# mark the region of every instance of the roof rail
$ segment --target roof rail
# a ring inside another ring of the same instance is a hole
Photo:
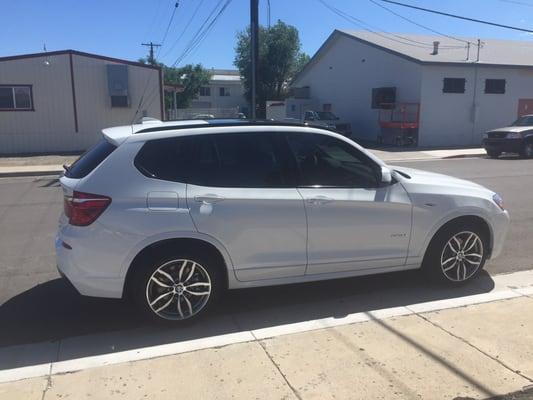
[[[135,134],[152,132],[195,128],[218,127],[245,126],[287,126],[310,127],[315,127],[306,123],[296,122],[288,122],[269,120],[253,120],[233,119],[223,120],[220,119],[216,120],[206,120],[205,123],[186,124],[176,125],[166,125],[141,129]],[[326,128],[315,126],[318,128]]]

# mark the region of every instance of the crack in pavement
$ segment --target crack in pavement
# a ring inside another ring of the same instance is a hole
[[[533,379],[522,373],[520,370],[514,369],[499,359],[486,352],[472,343],[458,335],[446,329],[440,325],[432,321],[428,318],[406,306],[413,314],[437,328],[441,330],[451,336],[461,341],[476,350],[480,353],[496,362],[514,374],[519,376],[528,381],[533,383]]]

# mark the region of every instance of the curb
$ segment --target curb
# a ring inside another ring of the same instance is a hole
[[[0,178],[16,177],[20,177],[43,176],[56,176],[60,175],[63,171],[63,169],[59,170],[54,170],[40,171],[36,170],[30,171],[20,171],[4,172],[0,172]]]

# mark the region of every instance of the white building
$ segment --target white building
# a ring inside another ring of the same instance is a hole
[[[201,88],[197,99],[192,102],[191,108],[196,109],[203,109],[205,110],[212,109],[214,113],[218,109],[235,109],[239,112],[246,112],[248,105],[244,95],[244,89],[241,77],[238,70],[210,69],[211,75],[209,84]]]
[[[467,39],[463,42],[444,37],[382,34],[335,30],[312,58],[309,63],[291,84],[296,99],[288,102],[287,116],[299,112],[298,107],[308,104],[331,111],[352,124],[353,136],[360,139],[375,140],[381,135],[380,112],[382,121],[391,117],[390,103],[396,103],[394,119],[410,120],[418,126],[418,144],[424,146],[480,145],[484,131],[509,124],[520,114],[533,111],[533,42],[482,39],[478,57],[477,39]],[[405,109],[408,115],[404,118],[402,113]]]
[[[159,67],[71,50],[4,57],[0,58],[0,154],[19,153],[39,153],[84,150],[98,140],[102,128],[133,123],[133,119],[144,116],[163,118],[162,73]],[[140,110],[136,112],[141,102]]]

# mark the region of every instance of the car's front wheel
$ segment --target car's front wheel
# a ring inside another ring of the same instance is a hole
[[[176,252],[176,253],[160,256],[156,260],[148,261],[142,266],[136,280],[134,294],[136,302],[143,314],[154,320],[179,322],[194,319],[204,314],[220,293],[221,275],[214,261],[204,254],[193,252]]]
[[[533,141],[530,140],[529,142],[526,142],[521,152],[521,156],[525,158],[533,158]]]
[[[466,282],[477,276],[482,269],[486,260],[488,249],[488,239],[485,230],[475,224],[459,223],[444,227],[435,236],[431,242],[424,258],[422,268],[430,278],[434,281],[451,285],[458,285]]]

